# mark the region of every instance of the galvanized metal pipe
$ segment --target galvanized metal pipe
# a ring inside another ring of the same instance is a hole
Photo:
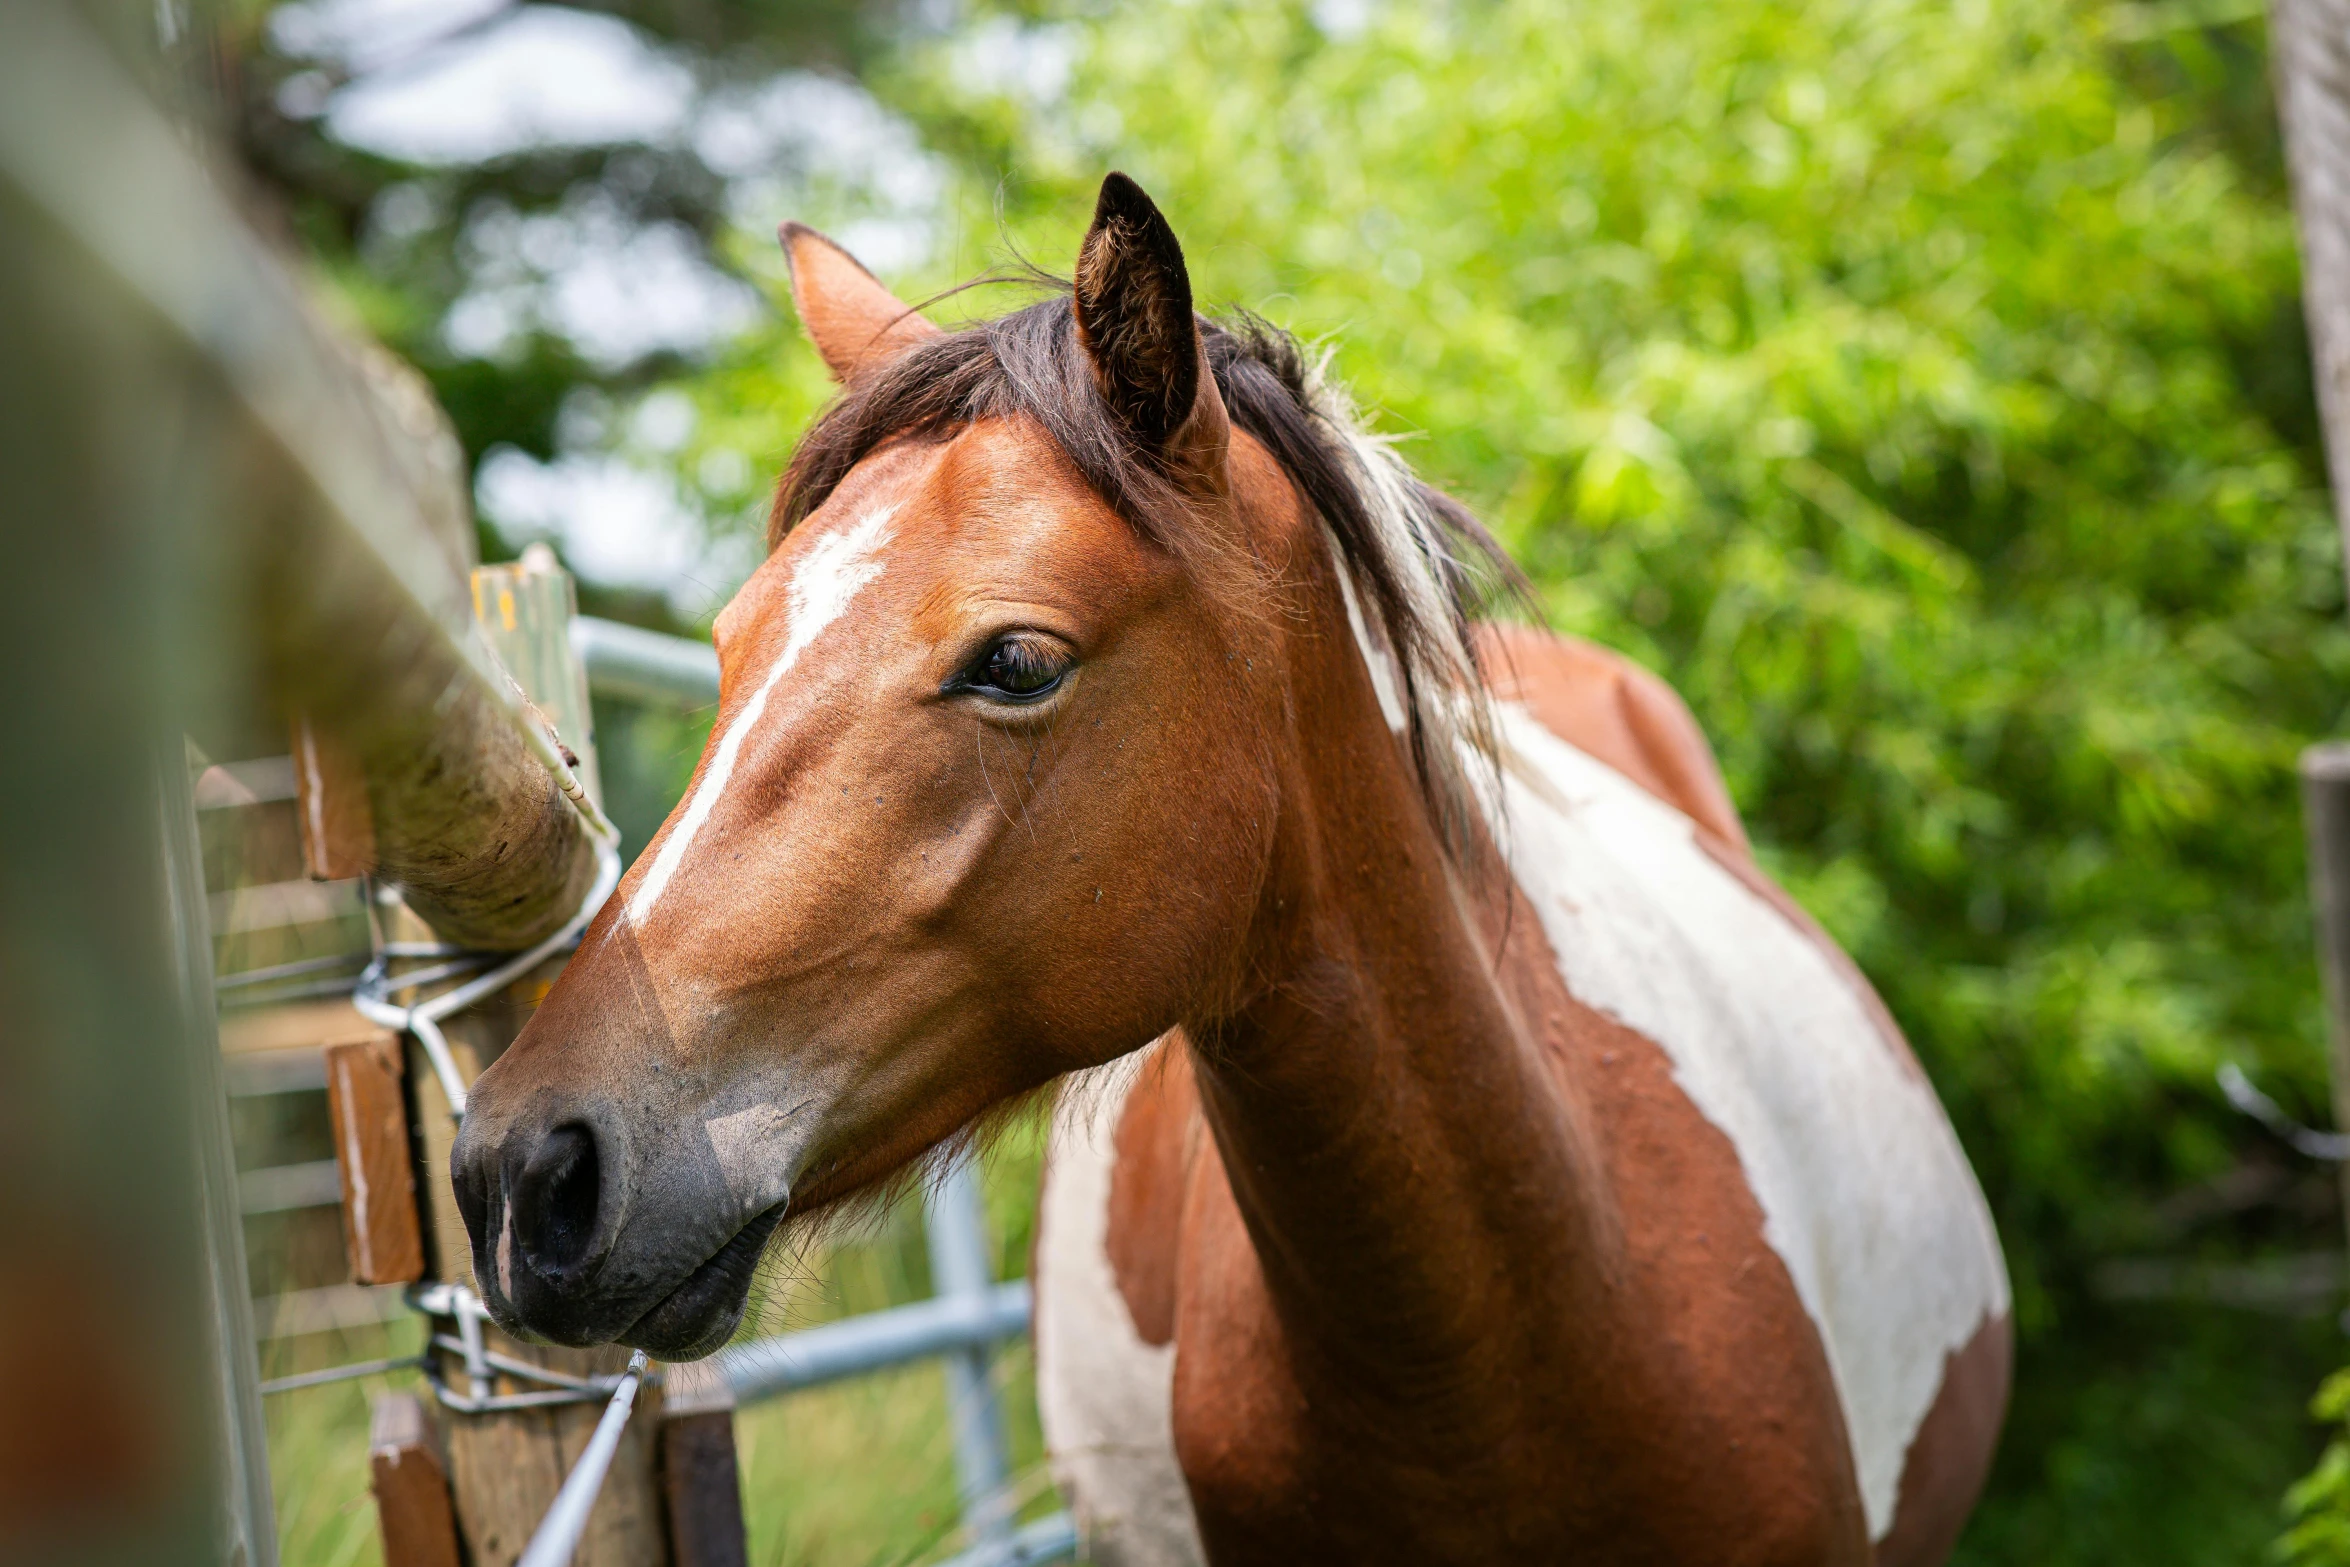
[[[969,1346],[992,1344],[1026,1333],[1031,1315],[1030,1286],[1022,1280],[993,1285],[980,1298],[933,1299],[850,1318],[805,1330],[731,1346],[721,1351],[714,1361],[741,1403],[764,1399]]]
[[[581,615],[572,621],[571,636],[595,692],[647,703],[691,707],[715,704],[719,695],[719,666],[714,648],[708,643],[661,634],[628,624]]]
[[[947,1353],[945,1371],[962,1513],[970,1535],[981,1547],[1004,1551],[1012,1540],[1012,1518],[1008,1488],[1010,1461],[1002,1414],[990,1375],[991,1343],[972,1343]],[[926,1189],[926,1230],[936,1298],[978,1306],[984,1303],[993,1281],[981,1191],[975,1168],[965,1160]]]

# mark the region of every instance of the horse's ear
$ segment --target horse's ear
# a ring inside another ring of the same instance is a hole
[[[911,347],[940,330],[893,294],[844,250],[817,230],[789,221],[778,232],[789,267],[794,305],[807,334],[836,379],[845,382],[865,367]]]
[[[1225,410],[1205,361],[1182,250],[1163,215],[1143,190],[1123,173],[1112,172],[1100,187],[1095,215],[1080,251],[1075,278],[1075,313],[1080,339],[1092,361],[1098,386],[1109,405],[1144,449],[1173,453],[1187,448],[1196,458],[1220,460],[1228,426]]]

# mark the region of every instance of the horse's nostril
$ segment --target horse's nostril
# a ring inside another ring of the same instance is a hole
[[[576,1269],[588,1258],[596,1226],[600,1196],[600,1165],[595,1137],[586,1126],[571,1123],[551,1130],[533,1153],[511,1193],[512,1215],[516,1238],[530,1264],[543,1275],[563,1275]]]
[[[484,1240],[489,1216],[489,1196],[494,1174],[494,1151],[465,1138],[461,1131],[456,1145],[452,1148],[450,1166],[453,1194],[461,1216],[477,1245]]]

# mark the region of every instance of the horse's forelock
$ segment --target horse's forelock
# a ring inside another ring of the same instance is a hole
[[[1457,854],[1469,845],[1474,817],[1462,756],[1491,751],[1490,722],[1469,623],[1485,593],[1518,594],[1524,579],[1467,509],[1417,479],[1385,440],[1364,432],[1348,397],[1287,333],[1245,312],[1228,323],[1200,319],[1206,355],[1231,421],[1267,447],[1329,533],[1402,673],[1414,766],[1444,837]],[[769,548],[822,504],[857,464],[888,441],[939,441],[982,419],[1020,416],[1039,426],[1086,482],[1147,539],[1184,557],[1205,541],[1187,525],[1189,502],[1152,454],[1137,446],[1099,391],[1078,336],[1066,291],[1015,312],[930,338],[854,378],[803,437],[779,485],[769,520]]]

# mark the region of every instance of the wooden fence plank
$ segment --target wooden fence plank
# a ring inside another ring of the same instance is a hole
[[[342,1189],[341,1205],[346,1249],[354,1282],[374,1285],[413,1282],[424,1277],[425,1264],[403,1083],[402,1050],[391,1034],[381,1033],[367,1040],[330,1045],[325,1052],[329,1110]]]
[[[373,1405],[370,1438],[371,1488],[375,1496],[386,1567],[464,1567],[447,1473],[441,1460],[421,1401],[414,1395],[398,1394],[379,1397]]]

